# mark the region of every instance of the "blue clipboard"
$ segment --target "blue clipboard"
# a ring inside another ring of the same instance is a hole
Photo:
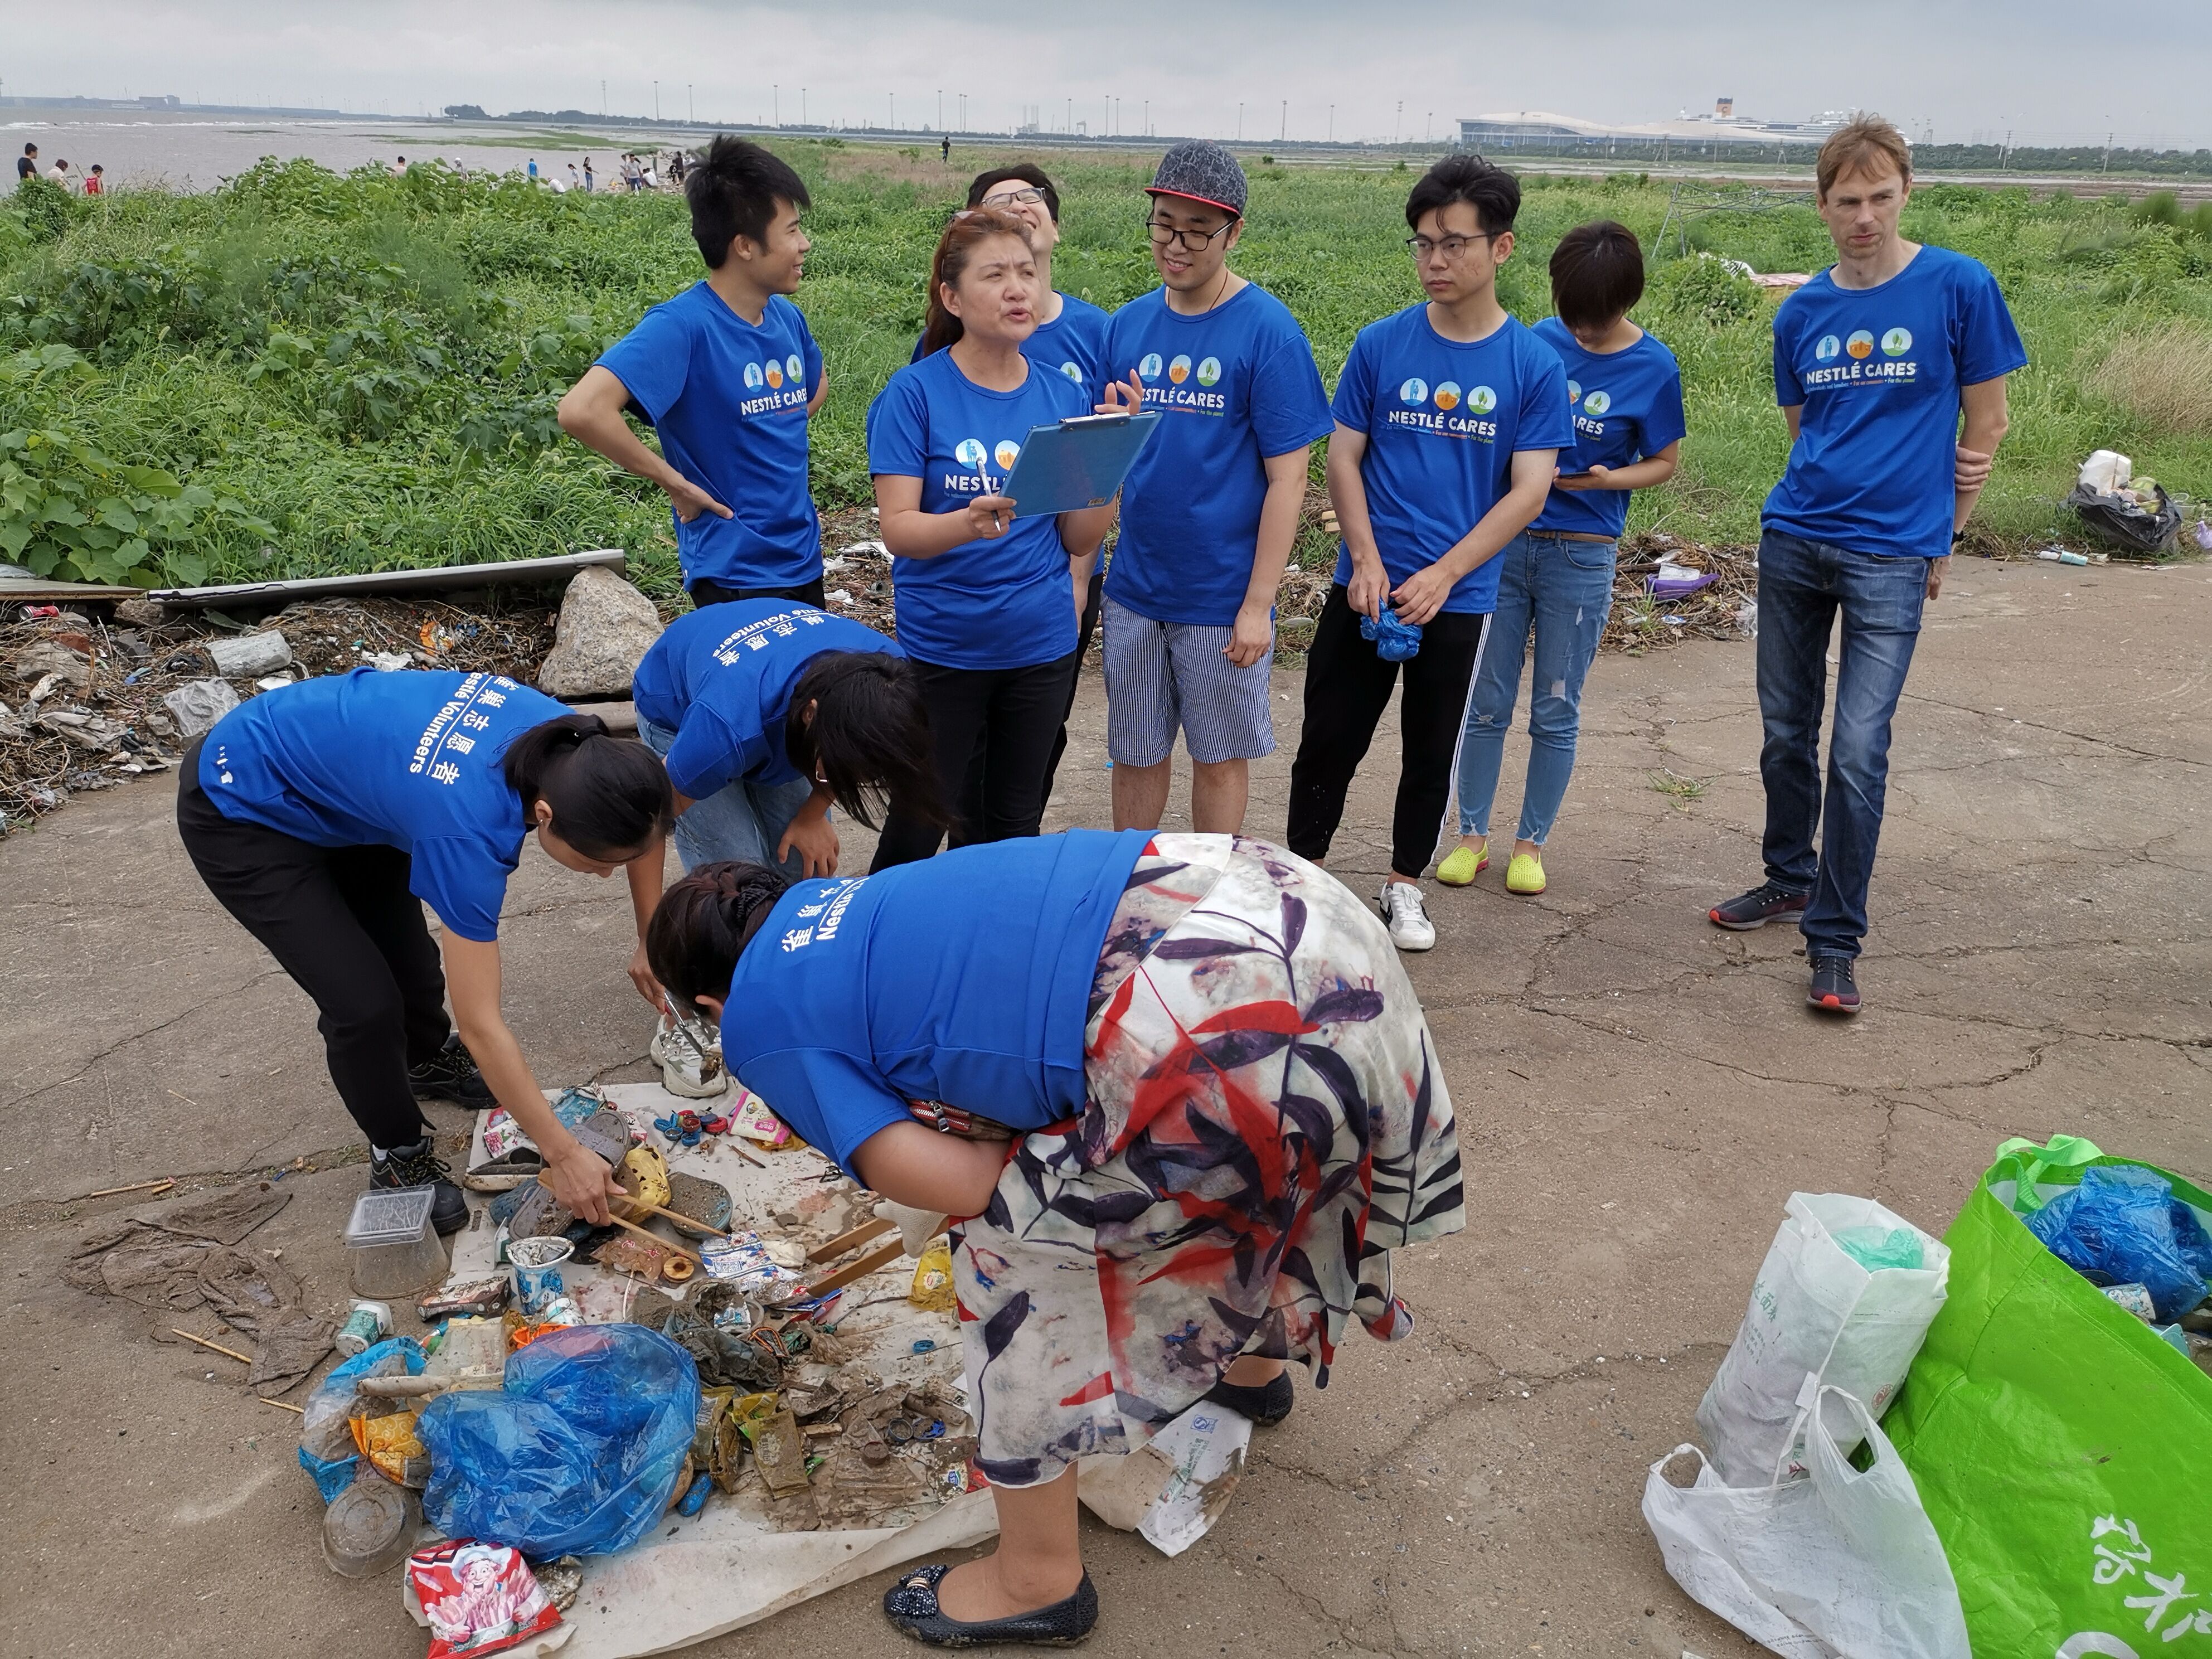
[[[1162,418],[1158,410],[1077,416],[1032,428],[999,492],[1015,500],[1018,516],[1027,518],[1104,506],[1114,498],[1135,459]]]

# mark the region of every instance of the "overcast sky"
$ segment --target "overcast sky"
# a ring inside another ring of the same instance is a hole
[[[0,92],[112,96],[172,93],[192,101],[307,105],[409,114],[466,101],[490,111],[602,107],[614,113],[652,113],[656,76],[663,115],[735,121],[798,120],[803,87],[808,119],[911,126],[954,123],[964,92],[970,129],[1006,130],[1030,106],[1047,127],[1101,131],[1118,96],[1117,131],[1153,131],[1230,136],[1242,114],[1246,138],[1328,137],[1340,138],[1443,134],[1460,114],[1539,108],[1624,123],[1670,118],[1733,94],[1740,115],[1797,119],[1841,108],[1875,108],[1942,143],[2012,134],[2019,143],[2103,139],[2193,148],[2212,141],[2212,4],[2206,0],[2142,0],[2102,9],[2052,0],[1856,0],[1814,6],[1718,0],[1501,6],[1485,0],[1086,0],[984,9],[879,1],[744,3],[738,0],[386,0],[345,7],[265,0],[99,0],[87,7],[18,0],[0,34]]]

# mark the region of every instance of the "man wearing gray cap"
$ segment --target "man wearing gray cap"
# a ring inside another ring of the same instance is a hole
[[[1306,486],[1308,450],[1334,425],[1313,353],[1298,324],[1280,301],[1226,267],[1241,233],[1248,181],[1235,157],[1217,143],[1191,140],[1168,151],[1148,189],[1147,233],[1162,287],[1118,310],[1107,330],[1105,410],[1142,405],[1164,416],[1124,483],[1120,538],[1105,584],[1103,647],[1115,827],[1157,829],[1166,805],[1175,738],[1180,728],[1193,761],[1192,825],[1200,834],[1240,831],[1249,794],[1249,762],[1273,751],[1269,689],[1274,594],[1292,547]]]

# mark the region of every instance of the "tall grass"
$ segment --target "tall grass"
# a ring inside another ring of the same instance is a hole
[[[125,192],[91,204],[21,193],[0,215],[0,553],[146,579],[301,574],[623,545],[649,587],[676,580],[664,499],[559,435],[551,404],[604,345],[702,272],[676,196],[580,196],[416,170],[404,179],[271,162],[212,195]],[[1995,270],[2029,344],[2032,365],[2012,381],[2012,430],[1980,514],[2008,540],[2064,531],[2059,501],[2088,449],[2118,447],[2173,488],[2212,495],[2212,244],[2189,222],[2130,213],[2124,204],[1939,186],[1914,195],[1906,234],[1976,255]],[[1831,258],[1826,234],[1808,205],[1697,216],[1687,244],[1657,250],[1639,319],[1675,351],[1684,371],[1690,428],[1677,481],[1638,496],[1631,522],[1701,540],[1748,541],[1787,448],[1771,393],[1768,295],[1727,276],[1705,252],[1773,270],[1816,270]],[[801,143],[782,147],[813,192],[812,253],[799,301],[824,349],[831,390],[813,428],[813,487],[824,508],[867,501],[865,410],[921,328],[927,252],[980,153],[953,171],[890,151]],[[1237,266],[1297,314],[1332,384],[1359,327],[1420,297],[1402,242],[1408,173],[1256,166]],[[1058,284],[1111,309],[1153,285],[1140,225],[1145,168],[1133,160],[1048,157],[1064,198]],[[1653,247],[1669,198],[1640,178],[1530,178],[1502,295],[1527,320],[1547,311],[1545,261],[1565,229],[1596,216],[1621,220]],[[111,527],[159,512],[177,522],[167,537]]]

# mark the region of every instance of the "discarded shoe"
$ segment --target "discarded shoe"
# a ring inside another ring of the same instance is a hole
[[[1288,1417],[1294,1403],[1294,1394],[1287,1370],[1264,1385],[1256,1388],[1219,1381],[1202,1398],[1206,1401],[1249,1418],[1255,1427],[1273,1427]]]
[[[731,1079],[722,1063],[718,1036],[695,1021],[678,1024],[664,1012],[649,1046],[649,1055],[661,1067],[663,1086],[672,1094],[688,1099],[715,1098],[727,1091]]]
[[[718,1182],[680,1170],[672,1170],[668,1176],[669,1195],[663,1208],[665,1216],[679,1231],[696,1237],[710,1237],[727,1230],[733,1211],[733,1200],[728,1188]]]
[[[1097,1624],[1097,1595],[1087,1571],[1074,1594],[1056,1603],[1024,1613],[994,1620],[960,1621],[943,1613],[938,1604],[937,1586],[951,1569],[951,1564],[935,1563],[910,1571],[885,1595],[884,1607],[887,1618],[904,1633],[925,1644],[943,1647],[964,1647],[993,1644],[1072,1645],[1083,1640]]]

